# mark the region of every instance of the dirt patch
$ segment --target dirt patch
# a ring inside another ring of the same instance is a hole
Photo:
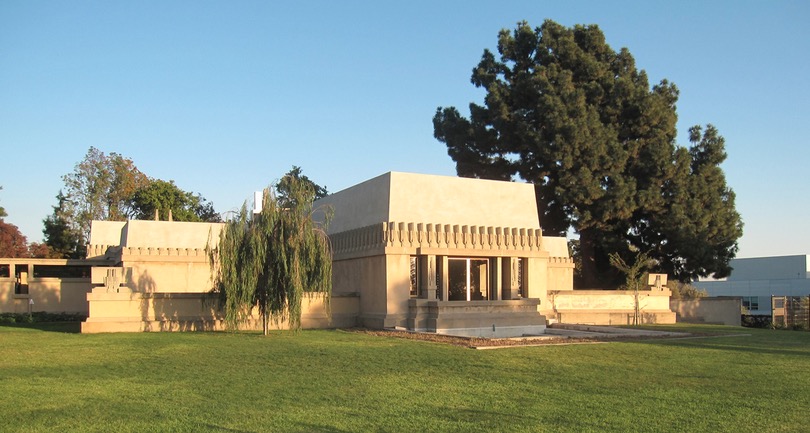
[[[549,336],[502,338],[494,338],[466,337],[398,330],[375,330],[356,328],[345,331],[388,338],[397,338],[422,341],[445,344],[477,349],[520,346],[587,344],[615,341],[626,341],[670,338],[674,338],[668,335],[662,336],[611,335],[582,337],[564,336]]]

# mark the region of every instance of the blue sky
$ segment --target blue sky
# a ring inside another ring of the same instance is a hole
[[[455,175],[454,165],[443,144],[433,139],[431,118],[438,106],[456,106],[465,114],[470,102],[482,103],[483,93],[468,80],[485,47],[494,50],[498,31],[524,19],[536,27],[548,18],[565,25],[599,24],[612,48],[628,47],[653,84],[665,78],[679,86],[679,144],[685,144],[690,125],[713,123],[725,138],[729,157],[723,166],[746,226],[738,257],[810,253],[808,182],[810,99],[810,1],[567,1],[405,1],[401,2],[343,1],[69,1],[3,0],[0,4],[0,151],[2,155],[0,203],[29,240],[41,240],[42,221],[51,211],[64,176],[83,158],[90,146],[129,157],[149,176],[174,181],[183,189],[201,193],[221,212],[237,208],[255,191],[271,183],[295,165],[333,192],[390,170]]]

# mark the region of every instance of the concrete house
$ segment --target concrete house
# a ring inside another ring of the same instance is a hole
[[[358,324],[372,328],[398,327],[411,330],[466,335],[497,336],[542,333],[547,319],[539,312],[549,290],[571,290],[573,282],[573,263],[569,256],[565,238],[543,236],[540,229],[533,186],[529,184],[393,172],[389,172],[319,200],[314,206],[332,206],[335,216],[328,230],[333,247],[334,294],[354,293],[360,297]]]

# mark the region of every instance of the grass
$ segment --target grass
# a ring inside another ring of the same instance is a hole
[[[101,334],[89,335],[61,332],[73,330],[59,325],[0,326],[1,361],[0,366],[0,431],[126,431],[225,432],[293,431],[352,432],[359,431],[542,432],[787,432],[810,431],[810,333],[706,326],[685,329],[706,334],[751,334],[708,338],[626,341],[603,344],[532,347],[479,351],[449,345],[336,331],[278,332],[267,338],[257,334],[205,333]]]

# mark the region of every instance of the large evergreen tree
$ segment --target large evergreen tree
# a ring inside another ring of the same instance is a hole
[[[258,309],[263,321],[263,330],[267,336],[270,321],[287,321],[292,329],[300,329],[301,311],[304,297],[316,293],[324,293],[328,303],[331,293],[331,248],[323,226],[312,219],[312,204],[317,192],[312,183],[303,181],[300,177],[292,176],[286,180],[286,199],[284,205],[274,197],[269,188],[264,190],[262,211],[257,214],[250,214],[244,204],[236,218],[227,222],[221,233],[217,246],[209,251],[214,280],[214,288],[219,294],[224,310],[226,323],[234,328],[250,315],[254,307]]]
[[[64,194],[60,191],[57,196],[57,205],[53,206],[53,213],[43,220],[43,229],[44,243],[49,247],[51,256],[58,258],[83,258],[86,254],[86,248],[79,224],[72,219],[71,204],[67,199]]]
[[[602,32],[596,25],[567,28],[549,20],[535,30],[523,21],[513,31],[501,30],[498,40],[499,59],[487,49],[472,75],[471,83],[486,90],[484,105],[470,104],[470,119],[464,117],[453,107],[438,109],[433,120],[435,137],[446,144],[460,176],[507,180],[519,177],[535,185],[538,208],[544,233],[557,236],[572,228],[578,231],[582,278],[577,281],[579,287],[596,287],[615,283],[617,275],[607,259],[612,251],[628,254],[630,244],[638,251],[647,251],[677,278],[728,273],[728,261],[736,252],[741,224],[717,158],[708,158],[701,170],[683,170],[683,150],[675,145],[677,87],[665,80],[651,87],[644,70],[637,70],[633,56],[624,48],[616,53],[606,42]],[[697,212],[696,197],[671,191],[699,182],[702,177],[706,194],[715,194],[711,200],[724,209],[724,219],[706,219],[692,213],[687,215],[709,224],[704,231],[721,231],[723,237],[709,243],[696,231],[679,230],[679,219],[664,217],[676,199],[689,202],[689,210]],[[680,248],[674,248],[668,241],[677,234],[685,237]],[[712,127],[712,132],[722,154],[722,140]],[[686,241],[703,245],[685,249]]]

